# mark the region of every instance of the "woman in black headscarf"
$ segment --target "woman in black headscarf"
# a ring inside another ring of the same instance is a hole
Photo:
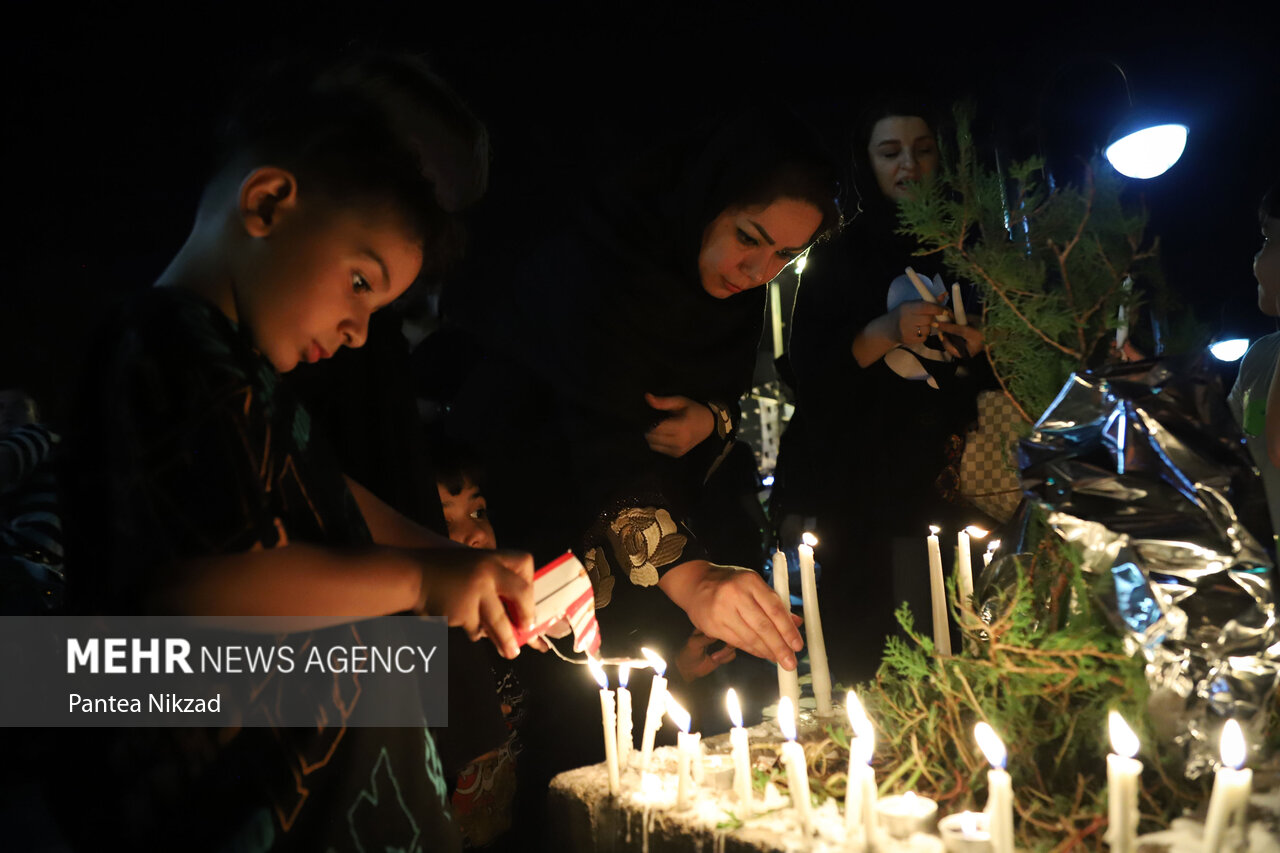
[[[484,318],[491,347],[503,354],[484,363],[455,401],[453,429],[478,445],[495,477],[488,488],[504,537],[546,558],[571,547],[584,559],[595,586],[605,648],[632,654],[668,625],[670,641],[688,637],[690,625],[733,646],[791,667],[802,644],[789,613],[756,572],[715,565],[690,528],[690,515],[704,483],[730,448],[738,420],[737,400],[750,386],[764,314],[763,285],[837,223],[835,170],[810,131],[790,121],[762,128],[758,117],[745,117],[663,147],[597,185],[569,228],[509,272],[508,302]]]
[[[861,194],[860,211],[839,237],[810,254],[792,315],[788,356],[791,383],[797,395],[796,411],[783,437],[771,508],[786,541],[795,537],[803,519],[815,519],[823,571],[819,587],[822,614],[842,614],[826,623],[833,670],[839,679],[862,679],[875,673],[885,636],[894,630],[893,612],[901,597],[893,590],[894,565],[907,568],[923,557],[928,524],[963,525],[980,520],[981,514],[957,503],[958,465],[964,430],[976,418],[975,393],[989,377],[978,330],[952,323],[949,294],[931,279],[944,272],[938,255],[919,256],[916,240],[899,233],[898,203],[933,173],[938,163],[937,144],[928,111],[913,99],[892,97],[865,111],[854,136],[854,182]],[[903,273],[910,265],[943,305],[924,301]],[[978,312],[969,295],[971,317]]]

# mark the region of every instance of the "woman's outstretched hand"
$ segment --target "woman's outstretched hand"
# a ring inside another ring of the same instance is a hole
[[[695,627],[704,634],[761,658],[772,660],[792,671],[796,668],[795,653],[803,649],[803,641],[798,629],[801,619],[790,612],[772,588],[754,571],[743,568],[716,565],[704,560],[694,560],[679,565],[665,573],[658,583],[669,598],[684,610]]]
[[[513,618],[524,627],[532,625],[535,611],[532,580],[534,571],[532,556],[520,551],[456,548],[421,551],[423,567],[423,594],[418,612],[427,615],[444,617],[450,626],[462,627],[474,641],[487,636],[505,658],[515,658],[519,652],[512,624]],[[513,612],[509,618],[504,601],[509,603]]]
[[[680,395],[662,397],[646,393],[645,400],[652,408],[670,413],[644,435],[651,450],[676,458],[681,457],[712,434],[715,428],[715,418],[709,407],[699,402]]]

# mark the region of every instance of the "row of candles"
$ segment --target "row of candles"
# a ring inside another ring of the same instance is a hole
[[[848,837],[870,850],[876,815],[890,827],[891,834],[901,836],[905,827],[928,822],[936,815],[936,802],[910,793],[877,803],[874,773],[870,765],[874,746],[874,731],[854,693],[849,692],[846,707],[852,729],[846,815]],[[955,836],[955,849],[1013,853],[1012,784],[1005,767],[1005,746],[987,723],[978,723],[974,735],[992,767],[988,775],[989,797],[986,812],[953,814],[938,823],[944,836]],[[703,771],[699,733],[690,733],[691,716],[668,694],[664,659],[648,649],[641,650],[654,673],[641,741],[640,770],[648,772],[655,736],[665,713],[679,728],[677,808],[684,807]],[[1136,758],[1138,739],[1115,711],[1108,718],[1113,751],[1108,757],[1109,843],[1117,853],[1132,853],[1136,849],[1137,799],[1142,765]],[[1251,786],[1252,772],[1241,768],[1245,759],[1244,740],[1238,724],[1232,719],[1224,728],[1221,747],[1224,766],[1217,772],[1205,827],[1205,851],[1214,851],[1231,824],[1242,822]],[[620,792],[620,767],[628,766],[633,745],[631,697],[627,687],[631,664],[620,664],[616,697],[599,662],[592,660],[589,665],[601,689],[602,719],[611,795]],[[831,715],[831,685],[817,601],[814,556],[815,538],[807,532],[799,549],[802,597],[817,714]],[[807,831],[809,827],[807,766],[796,736],[794,715],[800,698],[797,673],[778,666],[778,721],[786,740],[781,753],[795,807]],[[937,526],[932,526],[926,543],[929,557],[935,645],[939,654],[950,655],[950,636]],[[735,692],[731,689],[726,700],[733,727],[730,734],[736,796],[749,812],[751,800],[747,734]],[[988,535],[981,528],[967,527],[957,535],[957,590],[962,603],[973,595],[971,539]],[[776,593],[790,607],[789,573],[785,555],[778,551],[773,558],[773,579]],[[987,566],[1001,543],[992,541],[983,555]]]
[[[813,692],[818,716],[829,716],[832,711],[830,670],[827,657],[817,594],[814,548],[819,540],[807,531],[798,549],[803,610]],[[926,541],[929,563],[933,636],[937,652],[942,655],[951,655],[949,619],[939,537],[942,528],[932,525]],[[957,533],[957,586],[960,602],[968,602],[974,591],[971,546],[972,539],[985,538],[989,532],[975,526],[969,526]],[[782,551],[776,551],[771,559],[774,589],[789,608],[791,602],[789,572],[786,556]],[[789,698],[794,706],[798,706],[799,698],[798,672],[783,668],[779,663],[777,671],[780,697]],[[1001,542],[993,540],[983,555],[983,566],[989,565]]]

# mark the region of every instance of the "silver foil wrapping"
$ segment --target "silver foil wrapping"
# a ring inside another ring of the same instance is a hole
[[[1102,607],[1131,650],[1145,658],[1153,729],[1166,742],[1184,750],[1187,776],[1194,779],[1219,764],[1218,734],[1227,717],[1239,720],[1255,761],[1264,744],[1268,710],[1280,682],[1280,640],[1276,624],[1274,563],[1268,547],[1274,541],[1261,482],[1226,403],[1220,382],[1200,365],[1161,360],[1073,375],[1021,445],[1019,461],[1025,495],[1043,509],[1054,533],[1085,548],[1085,567],[1100,594]],[[1007,559],[994,561],[978,587],[1004,587],[1014,575]]]

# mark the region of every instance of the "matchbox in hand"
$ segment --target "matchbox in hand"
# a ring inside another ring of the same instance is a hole
[[[523,646],[533,637],[545,634],[555,637],[564,637],[571,629],[575,637],[573,647],[575,652],[584,652],[591,656],[598,656],[600,645],[600,633],[594,610],[594,592],[589,578],[581,562],[571,553],[567,553],[537,571],[534,576],[535,617],[533,627],[526,630],[516,629],[514,638]]]

